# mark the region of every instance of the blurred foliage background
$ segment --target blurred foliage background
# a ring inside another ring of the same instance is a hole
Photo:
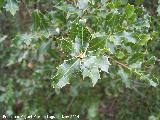
[[[53,87],[52,84],[53,80],[50,78],[55,75],[57,66],[63,62],[65,54],[58,45],[57,40],[62,36],[67,36],[66,34],[70,25],[66,18],[71,16],[73,11],[76,9],[71,5],[77,3],[77,0],[0,0],[0,115],[5,115],[9,116],[16,115],[25,115],[23,116],[32,115],[52,115],[57,116],[74,114],[79,115],[82,120],[160,120],[160,90],[159,86],[153,87],[142,82],[135,82],[131,88],[129,88],[120,80],[118,76],[114,77],[110,77],[117,73],[116,68],[111,68],[114,74],[109,77],[102,77],[94,87],[89,80],[82,81],[82,77],[77,75],[75,81],[61,89],[59,94]],[[147,48],[150,56],[155,56],[156,58],[155,64],[151,65],[147,69],[150,73],[154,73],[159,79],[160,67],[160,41],[159,37],[160,33],[160,1],[156,0],[89,0],[96,3],[100,2],[102,3],[109,2],[107,3],[117,2],[122,8],[130,4],[137,8],[144,6],[145,13],[151,16],[150,26],[149,31],[156,31],[156,37],[152,41],[148,43]],[[100,29],[96,26],[96,15],[91,17],[91,19],[95,24],[91,25],[93,28]],[[120,54],[118,58],[122,58],[124,54]],[[101,7],[98,3],[95,9]],[[78,118],[69,118],[75,120]],[[40,19],[36,17],[40,15]],[[100,73],[104,76],[105,73]],[[58,120],[62,119],[57,117]],[[67,11],[70,14],[66,14]],[[144,26],[144,32],[146,29]],[[25,46],[23,43],[25,40]],[[89,16],[92,11],[90,11]]]

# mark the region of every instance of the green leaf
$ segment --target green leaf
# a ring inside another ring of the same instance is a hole
[[[5,39],[9,36],[5,35],[2,37],[0,37],[0,43],[1,43],[5,40],[7,40]]]
[[[105,32],[99,33],[101,32],[97,32],[93,34],[92,35],[93,38],[102,37],[106,37],[106,36]]]
[[[80,53],[81,48],[81,44],[80,41],[81,43],[80,38],[76,37],[75,40],[74,44],[73,42],[72,45],[72,51],[71,56],[78,56]]]
[[[144,44],[145,46],[150,39],[151,41],[151,38],[149,34],[137,34],[136,36],[138,40],[139,38],[139,44],[143,46]]]
[[[134,10],[135,10],[133,5],[128,4],[125,9],[125,14],[127,18],[129,18],[134,14]]]
[[[157,57],[153,56],[150,58],[146,61],[145,60],[145,64],[150,65],[155,64],[156,58]]]
[[[96,58],[96,56],[90,56],[88,57],[87,57],[82,60],[83,64],[83,67],[81,68],[86,67],[84,68],[89,68],[93,66],[95,66]]]
[[[136,39],[132,37],[132,34],[128,32],[123,32],[122,36],[123,34],[122,38],[124,36],[125,39],[126,37],[127,42],[130,42],[134,44],[136,43]]]
[[[114,54],[115,52],[115,45],[113,43],[109,42],[106,44],[106,48],[112,53],[110,54]]]
[[[89,77],[91,78],[93,85],[94,87],[97,82],[99,78],[100,80],[100,74],[97,66],[95,66],[90,69]]]
[[[0,8],[3,6],[4,0],[0,0]]]
[[[82,62],[81,69],[83,77],[84,78],[86,77],[90,77],[92,81],[93,85],[94,86],[97,82],[99,78],[100,80],[100,73],[99,69],[101,69],[103,71],[108,73],[108,69],[110,64],[108,60],[108,57],[106,56],[100,56],[98,57],[94,56],[90,56],[88,57],[83,59]]]
[[[60,88],[61,88],[67,85],[68,83],[69,85],[69,79],[67,75],[65,76],[64,76],[60,79],[59,80],[57,84],[57,87]]]
[[[138,61],[143,61],[144,57],[144,53],[136,52],[137,53],[132,53],[131,59],[130,57],[129,59],[129,63],[132,64],[137,62]]]
[[[130,82],[128,76],[128,74],[122,69],[124,68],[120,68],[120,70],[118,70],[118,74],[119,74],[122,80],[122,81],[126,86],[126,87],[130,88],[131,87]]]
[[[160,16],[160,3],[157,8],[158,16]]]
[[[60,47],[62,48],[63,52],[67,52],[71,54],[71,56],[75,56],[83,52],[88,48],[90,39],[91,39],[91,35],[88,29],[83,25],[79,23],[73,23],[72,22],[71,27],[69,30],[69,35],[67,39],[62,39],[61,41],[61,45]]]
[[[79,9],[82,9],[83,10],[87,8],[88,4],[88,1],[90,0],[78,0],[77,6],[78,4]]]
[[[140,78],[140,79],[148,82],[151,86],[156,87],[158,86],[158,83],[154,82],[157,81],[157,78],[154,77],[149,74],[142,74]]]
[[[31,34],[28,34],[26,33],[19,36],[20,37],[20,41],[25,43],[26,45],[30,45],[32,41],[32,39],[35,37]]]
[[[101,0],[101,3],[102,5],[106,3],[107,2],[109,1],[107,0]]]
[[[33,22],[33,30],[38,31],[36,30],[43,29],[47,31],[48,25],[48,20],[47,20],[45,15],[44,15],[37,9],[32,12]]]
[[[59,45],[63,52],[68,53],[70,53],[71,50],[73,52],[72,48],[73,44],[70,40],[66,39],[63,39],[60,41],[60,45]]]
[[[99,105],[97,101],[96,103],[92,103],[89,108],[88,111],[88,116],[89,120],[91,120],[95,118],[97,116],[98,110]]]
[[[69,33],[70,41],[70,42],[74,42],[73,41],[76,37],[80,38],[82,46],[83,46],[84,43],[88,43],[91,39],[91,35],[90,32],[86,26],[78,22],[77,24],[76,22],[72,24],[71,27],[70,32],[69,30],[70,35]]]
[[[51,41],[46,41],[48,42],[43,42],[40,47],[39,50],[40,54],[44,54],[47,53],[47,52],[51,46]]]
[[[90,72],[88,68],[84,67],[82,70],[82,73],[83,79],[87,77],[88,75],[89,77],[89,72]]]
[[[120,52],[116,53],[116,57],[119,59],[123,59],[125,56],[125,55],[122,51],[118,51]]]
[[[17,3],[12,0],[7,0],[7,2],[5,6],[3,7],[7,10],[5,11],[9,11],[13,16],[17,13],[15,12],[19,10]]]
[[[150,85],[154,87],[157,87],[159,85],[157,83],[152,80],[149,80]]]
[[[94,50],[98,48],[102,48],[101,49],[105,48],[106,40],[106,36],[104,32],[103,33],[97,32],[93,34],[92,35],[92,41],[91,39],[89,45],[90,43],[90,49],[94,49]]]
[[[60,65],[59,66],[56,74],[53,78],[59,82],[57,83],[55,84],[57,85],[52,85],[56,88],[61,88],[70,83],[69,82],[69,81],[72,73],[73,74],[78,68],[79,64],[79,60],[76,60],[72,65],[71,63],[69,64],[65,61]]]
[[[107,56],[102,56],[98,57],[96,62],[97,62],[99,68],[103,71],[108,73],[109,66],[110,64]]]
[[[129,67],[135,69],[140,69],[142,64],[142,62],[138,61],[137,62],[130,65]]]
[[[143,0],[136,0],[135,3],[137,5],[139,5],[143,2],[145,1]]]

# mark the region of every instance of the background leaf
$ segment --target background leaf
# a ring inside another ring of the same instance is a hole
[[[8,11],[14,16],[19,9],[19,8],[16,2],[12,0],[7,0],[7,2],[5,6],[3,7],[7,10],[5,11]]]

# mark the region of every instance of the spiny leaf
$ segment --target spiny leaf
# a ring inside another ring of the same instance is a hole
[[[59,80],[57,84],[57,87],[60,88],[61,88],[67,85],[68,83],[69,85],[69,79],[67,75],[65,76],[64,76],[60,79]]]
[[[106,56],[101,56],[97,58],[97,63],[99,68],[103,71],[108,73],[109,66],[110,64],[108,60],[108,57]]]
[[[76,71],[78,68],[79,64],[79,60],[77,60],[72,64],[70,63],[69,65],[66,61],[60,65],[59,66],[57,72],[57,73],[54,78],[58,80],[58,83],[55,85],[53,85],[54,87],[61,88],[68,84],[69,84],[69,82],[71,74],[73,74],[75,70]]]
[[[80,54],[80,49],[81,45],[80,44],[80,40],[77,36],[75,39],[75,43],[72,44],[72,51],[71,56],[78,56],[76,55]]]
[[[83,78],[88,77],[90,77],[92,81],[93,85],[94,86],[97,82],[99,78],[100,80],[100,73],[99,69],[101,69],[103,71],[108,73],[108,69],[110,64],[108,60],[108,57],[106,56],[101,56],[97,57],[95,56],[91,56],[87,58],[86,58],[83,60],[82,61],[81,71],[82,71]]]
[[[100,80],[100,74],[97,66],[93,66],[95,67],[92,67],[89,73],[89,77],[91,78],[93,85],[94,86],[97,82],[99,78]]]
[[[74,22],[76,23],[73,23],[69,32],[69,37],[72,42],[76,37],[77,37],[81,39],[82,44],[90,41],[91,37],[91,34],[87,27],[82,24],[78,22]]]
[[[7,10],[5,11],[9,11],[13,16],[16,14],[16,10],[17,12],[19,8],[18,7],[17,3],[12,0],[7,0],[7,2],[5,6],[3,7]]]

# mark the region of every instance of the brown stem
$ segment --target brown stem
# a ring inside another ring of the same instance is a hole
[[[109,57],[113,60],[119,65],[130,70],[130,68],[126,65],[116,60],[111,57]]]

